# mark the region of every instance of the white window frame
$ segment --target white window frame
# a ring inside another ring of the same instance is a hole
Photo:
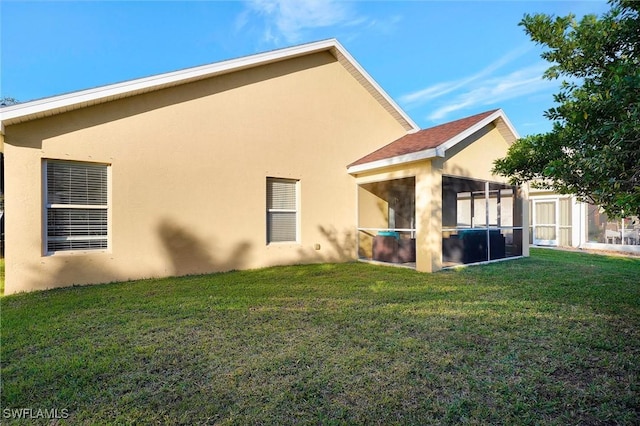
[[[85,161],[75,161],[52,159],[43,159],[43,174],[43,245],[45,255],[50,255],[62,253],[93,252],[104,252],[108,251],[110,247],[111,225],[110,203],[111,195],[111,169],[109,164]],[[65,203],[54,203],[49,198],[49,183],[48,173],[49,165],[53,163],[60,164],[101,166],[106,168],[106,204],[87,204]],[[105,212],[106,218],[106,235],[92,235],[88,233],[84,235],[49,236],[49,212],[53,210],[63,210],[61,209],[82,211],[101,210]],[[56,248],[52,248],[49,242],[71,242],[74,241],[80,242],[101,241],[105,242],[99,246],[93,247],[88,246],[84,247]]]
[[[560,197],[530,197],[531,205],[531,223],[532,241],[534,245],[554,246],[553,247],[559,246],[560,236]],[[536,205],[540,203],[554,203],[554,219],[555,223],[538,223],[538,219],[536,209]],[[555,239],[536,239],[536,227],[554,227]]]
[[[275,177],[267,177],[265,189],[266,189],[266,231],[265,236],[267,245],[282,244],[298,244],[300,241],[300,180],[296,179]],[[268,187],[270,181],[278,181],[292,183],[295,185],[295,209],[279,209],[269,208],[269,200]],[[270,234],[271,236],[270,227],[270,217],[271,213],[295,213],[295,240],[279,241],[271,241]]]

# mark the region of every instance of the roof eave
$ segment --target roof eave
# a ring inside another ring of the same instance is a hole
[[[398,121],[402,122],[407,133],[415,133],[421,129],[410,117],[384,90],[368,73],[349,53],[339,42],[338,40],[334,39],[335,47],[337,54],[334,54],[338,60],[348,70],[353,74],[353,70],[349,69],[350,64],[358,72],[354,76],[374,97],[379,102],[383,105],[388,105],[387,109]],[[364,80],[358,79],[357,74],[361,75]],[[345,58],[347,62],[344,62]]]
[[[355,174],[373,171],[398,165],[402,165],[438,157],[445,157],[445,152],[438,147],[411,153],[365,163],[354,165],[347,168],[348,173]]]
[[[330,39],[318,42],[228,60],[220,62],[137,79],[64,94],[5,107],[0,110],[0,122],[5,126],[61,113],[72,110],[117,99],[136,95],[147,92],[203,79],[256,66],[293,58],[307,54],[330,50],[335,47],[337,40]]]
[[[446,155],[446,151],[463,141],[494,121],[501,120],[504,126],[496,126],[503,135],[509,144],[511,144],[520,137],[502,109],[498,109],[493,113],[439,145],[438,147],[407,154],[392,157],[351,166],[346,169],[351,174],[363,173],[398,165],[439,157],[444,158]],[[504,132],[511,133],[505,136]]]
[[[201,66],[89,89],[51,97],[6,107],[0,110],[0,131],[4,134],[5,126],[61,113],[88,106],[136,95],[241,70],[323,51],[329,51],[369,92],[409,132],[417,131],[419,127],[411,119],[357,62],[335,38],[252,55]]]

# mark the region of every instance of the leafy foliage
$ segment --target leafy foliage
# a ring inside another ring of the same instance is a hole
[[[4,107],[5,106],[9,106],[14,105],[19,103],[21,102],[12,97],[0,97],[0,106]]]
[[[531,181],[534,187],[549,189],[562,194],[575,194],[579,199],[599,205],[611,216],[640,215],[640,3],[627,0],[612,0],[612,9],[600,18],[589,14],[577,22],[574,15],[555,17],[542,14],[526,15],[520,23],[533,41],[549,48],[541,56],[552,64],[543,76],[548,79],[564,78],[560,91],[554,98],[558,105],[546,111],[545,116],[554,122],[551,132],[524,137],[511,146],[506,157],[494,162],[494,172],[509,177],[513,185]]]

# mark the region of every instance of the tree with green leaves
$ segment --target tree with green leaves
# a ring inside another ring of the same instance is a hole
[[[0,106],[7,106],[14,105],[20,103],[18,100],[12,97],[0,97]]]
[[[611,9],[599,18],[589,14],[578,21],[574,15],[555,17],[543,14],[525,15],[520,24],[533,41],[547,48],[541,56],[552,64],[543,76],[548,79],[563,78],[559,93],[553,96],[557,105],[544,113],[554,123],[549,133],[528,136],[520,139],[511,146],[506,157],[495,161],[493,172],[508,177],[513,185],[531,181],[532,186],[564,194],[573,194],[580,200],[601,206],[609,216],[640,215],[640,2],[629,0],[610,0]]]

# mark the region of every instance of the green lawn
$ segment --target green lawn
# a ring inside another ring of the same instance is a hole
[[[33,418],[57,408],[61,424],[527,424],[545,425],[640,424],[640,259],[532,249],[532,258],[430,274],[358,263],[283,267],[192,277],[151,280],[64,289],[1,298],[2,423],[10,422],[11,409],[29,408]]]

